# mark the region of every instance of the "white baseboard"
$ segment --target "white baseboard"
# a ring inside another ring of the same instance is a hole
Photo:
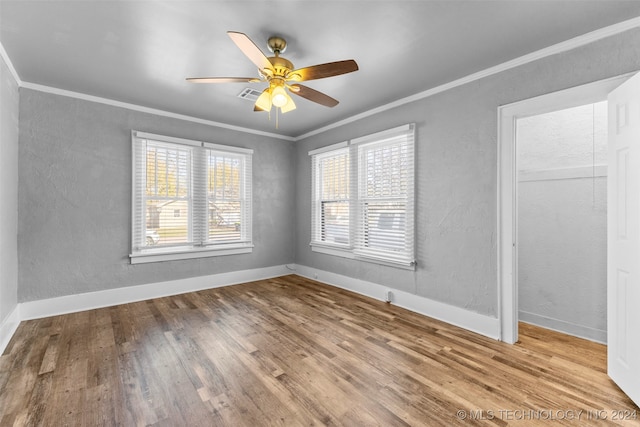
[[[0,324],[0,354],[3,353],[11,338],[17,329],[19,325],[20,321],[19,310],[19,304],[13,310]]]
[[[311,279],[320,281],[337,287],[380,300],[384,300],[388,288],[392,293],[391,303],[398,306],[420,314],[440,320],[497,340],[500,340],[500,324],[499,319],[474,312],[406,292],[397,290],[378,284],[297,264],[295,274]]]
[[[275,266],[181,279],[155,283],[125,287],[93,292],[19,303],[12,313],[0,325],[0,354],[2,354],[21,321],[77,312],[179,294],[266,279],[294,273],[285,265]]]
[[[519,311],[518,315],[519,321],[574,336],[607,345],[607,331],[593,328],[568,322],[561,320],[523,311]]]
[[[276,266],[189,278],[106,290],[19,303],[12,313],[0,324],[0,354],[3,352],[21,321],[46,317],[129,303],[201,290],[266,279],[290,274],[294,274],[313,279],[318,278],[322,282],[363,295],[382,300],[388,287],[382,285],[300,265],[292,267],[282,265]],[[392,304],[449,323],[494,339],[499,339],[499,323],[498,319],[483,315],[405,292],[392,289]]]
[[[293,273],[285,265],[275,266],[181,279],[155,283],[133,286],[66,296],[20,303],[20,320],[27,320],[52,316],[134,302],[195,291],[266,279]]]

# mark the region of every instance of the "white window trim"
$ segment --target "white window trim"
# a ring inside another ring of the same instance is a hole
[[[134,242],[132,240],[130,258],[131,264],[137,264],[157,262],[177,260],[194,259],[208,257],[232,255],[252,253],[254,246],[251,236],[250,241],[245,242],[215,243],[197,247],[187,246],[179,246],[163,248],[144,249],[137,252],[133,251]],[[253,149],[223,145],[202,141],[192,140],[132,130],[132,156],[135,160],[135,144],[133,144],[133,138],[148,139],[157,141],[205,148],[223,152],[253,155]],[[135,179],[136,169],[136,163],[132,161],[132,230],[137,219],[135,213],[135,201],[136,183]],[[248,222],[252,222],[252,209],[250,209]],[[130,236],[133,240],[133,231]]]
[[[353,139],[349,141],[349,145],[353,145],[357,144],[375,142],[381,142],[387,139],[390,139],[403,134],[410,131],[415,125],[410,123],[375,133]]]
[[[415,271],[416,267],[416,263],[415,262],[408,264],[390,261],[376,257],[366,256],[356,252],[352,249],[328,246],[316,243],[310,243],[310,246],[313,252],[340,257],[343,258],[363,261],[367,262],[406,270]]]
[[[312,251],[325,254],[351,259],[356,259],[356,256],[351,248],[337,247],[332,246],[328,245],[324,245],[317,243],[310,243]]]
[[[254,244],[239,246],[226,245],[227,247],[213,248],[209,247],[187,248],[180,250],[179,247],[169,248],[165,251],[161,250],[156,250],[153,252],[141,252],[134,254],[130,254],[131,264],[135,264],[190,259],[218,256],[244,254],[252,252]]]
[[[322,242],[311,241],[309,244],[313,252],[357,260],[403,269],[415,271],[417,265],[415,259],[409,263],[402,261],[397,261],[373,254],[369,254],[353,247],[354,229],[350,221],[350,240],[351,244],[347,246]],[[410,123],[400,126],[364,136],[312,150],[307,153],[310,157],[332,152],[345,148],[358,145],[363,146],[369,143],[382,144],[386,141],[411,131],[415,131],[415,124]],[[358,191],[357,183],[351,182],[351,192]],[[415,134],[414,136],[414,161],[415,163]],[[415,213],[413,231],[414,235],[416,231],[415,225]],[[355,210],[352,209],[351,216],[356,215]],[[415,208],[415,189],[414,191],[414,210]],[[314,211],[311,215],[316,215],[319,213]],[[414,181],[416,169],[414,165]],[[355,162],[358,163],[357,158],[351,162]],[[314,194],[317,189],[313,189]],[[414,248],[414,258],[415,256],[415,246]],[[312,235],[315,233],[312,229]],[[352,206],[354,201],[352,198]]]
[[[308,155],[311,156],[329,152],[348,147],[349,145],[349,141],[346,141],[342,142],[323,147],[309,151]]]
[[[310,154],[314,156],[318,161],[338,155],[345,154],[350,155],[349,151],[348,142],[341,142],[343,143],[333,144],[333,145],[316,150],[311,151]],[[322,242],[323,243],[314,242],[314,244],[319,244],[326,248],[333,248],[337,250],[351,250],[352,234],[351,226],[349,229],[349,244],[332,243]],[[321,223],[321,214],[319,210],[314,210],[312,225]],[[316,182],[312,194],[318,194],[320,191],[319,187],[320,183]],[[312,201],[312,206],[318,201],[316,200]],[[353,192],[354,188],[350,188],[350,192]],[[315,181],[315,177],[312,177],[312,181]],[[312,170],[314,170],[314,166],[312,164]],[[350,203],[350,200],[345,200]]]

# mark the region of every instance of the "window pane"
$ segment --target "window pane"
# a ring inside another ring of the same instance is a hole
[[[321,204],[321,237],[322,241],[339,244],[349,244],[349,203],[344,201],[333,202],[323,201]]]
[[[209,205],[209,230],[208,239],[211,241],[232,240],[236,240],[240,239],[241,233],[241,211],[240,202],[235,201],[219,201]]]
[[[408,179],[413,178],[409,176],[411,169],[409,162],[413,160],[407,155],[407,144],[396,144],[390,145],[383,145],[382,147],[368,148],[364,149],[364,165],[365,169],[366,185],[364,189],[364,196],[368,198],[381,197],[399,197],[407,194],[408,185]]]
[[[349,157],[347,153],[322,159],[320,164],[322,178],[321,189],[321,198],[324,200],[346,200],[349,196]]]
[[[146,180],[147,186],[146,190],[147,196],[184,197],[188,195],[188,170],[189,152],[185,150],[171,149],[156,146],[149,144],[147,151],[147,159]]]
[[[317,174],[314,178],[318,184],[316,188],[318,189],[317,200],[314,206],[319,210],[313,239],[320,242],[342,245],[349,245],[350,241],[349,208],[350,186],[350,159],[348,150],[341,150],[335,153],[318,157],[315,170]]]
[[[209,153],[209,170],[208,174],[209,178],[209,190],[211,197],[219,199],[238,199],[240,195],[240,181],[241,163],[240,159],[221,156]]]
[[[374,249],[386,251],[404,251],[406,244],[405,237],[407,229],[406,212],[406,204],[395,202],[381,202],[379,203],[365,203],[363,208],[364,226],[364,247],[370,249]]]
[[[209,214],[208,223],[208,241],[213,242],[237,241],[242,239],[242,206],[244,202],[242,185],[243,163],[242,158],[209,151],[208,156],[208,210]]]
[[[410,265],[414,260],[414,225],[413,212],[414,206],[413,193],[414,175],[413,128],[409,127],[406,131],[380,139],[364,143],[358,147],[359,180],[358,185],[358,227],[356,232],[355,249],[363,256],[381,259]]]
[[[174,245],[189,242],[188,224],[189,212],[189,205],[187,200],[172,199],[154,199],[148,198],[146,204],[146,239],[145,246],[166,245]]]
[[[145,221],[146,225],[144,246],[169,245],[176,245],[189,243],[189,218],[190,214],[189,197],[189,170],[190,154],[189,149],[178,146],[170,146],[166,144],[149,142],[147,146],[146,167],[146,192]]]

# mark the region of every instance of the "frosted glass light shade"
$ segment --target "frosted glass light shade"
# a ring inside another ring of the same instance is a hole
[[[271,96],[271,101],[274,106],[279,107],[283,107],[288,103],[289,97],[285,91],[284,86],[276,86],[273,90]]]

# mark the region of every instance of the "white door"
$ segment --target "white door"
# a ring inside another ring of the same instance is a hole
[[[635,403],[640,405],[640,74],[632,77],[609,94],[608,100],[609,116],[608,203],[608,276],[607,284],[608,312],[608,374]]]

